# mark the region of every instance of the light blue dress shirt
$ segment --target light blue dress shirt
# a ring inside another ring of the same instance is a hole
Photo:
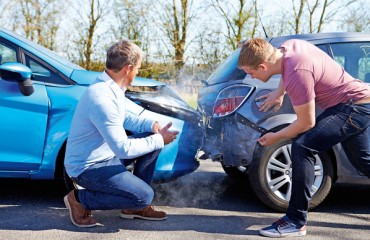
[[[122,159],[130,159],[146,154],[164,147],[163,137],[159,134],[154,134],[144,138],[128,138],[124,128],[137,132],[152,132],[153,120],[141,118],[126,109],[129,100],[125,97],[124,92],[109,76],[106,72],[103,72],[89,88],[85,92],[80,99],[76,107],[67,142],[65,161],[65,167],[67,172],[70,177],[76,177],[90,166],[97,162],[106,161],[115,157]]]

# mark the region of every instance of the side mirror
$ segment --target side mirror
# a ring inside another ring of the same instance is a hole
[[[31,95],[34,91],[33,83],[32,83],[31,79],[32,73],[31,69],[24,65],[20,63],[14,62],[8,62],[1,65],[0,66],[0,79],[7,81],[13,82],[17,82],[19,87],[20,92],[24,95],[27,96]]]

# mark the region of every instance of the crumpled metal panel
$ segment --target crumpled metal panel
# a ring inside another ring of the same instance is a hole
[[[255,146],[258,138],[262,133],[244,123],[237,121],[236,115],[234,115],[229,117],[216,119],[204,126],[205,130],[204,139],[202,150],[214,161],[220,161],[226,166],[247,166],[251,163]]]

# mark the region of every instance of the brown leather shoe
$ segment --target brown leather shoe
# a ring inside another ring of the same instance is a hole
[[[126,219],[132,219],[137,218],[147,220],[164,220],[167,218],[167,214],[165,212],[161,211],[156,211],[152,205],[149,205],[149,206],[141,210],[121,210],[120,217]]]
[[[80,227],[93,227],[97,225],[96,220],[92,217],[91,212],[91,210],[86,210],[81,204],[76,201],[74,194],[74,190],[73,190],[67,194],[64,198],[64,202],[66,206],[69,210],[71,220],[74,225]]]

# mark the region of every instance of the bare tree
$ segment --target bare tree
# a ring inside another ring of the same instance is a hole
[[[150,9],[149,4],[143,0],[139,2],[134,0],[115,0],[115,4],[114,8],[116,17],[118,21],[115,21],[112,25],[113,33],[115,38],[119,39],[124,38],[129,39],[139,46],[145,51],[147,51],[149,47],[148,44],[149,20],[147,16]]]
[[[10,10],[13,6],[12,7],[13,3],[11,0],[1,0],[0,3],[0,8],[2,12],[1,11],[0,18],[0,25],[3,26],[7,26],[8,30],[9,29],[11,28],[9,26],[11,21],[8,20],[12,17],[9,14]]]
[[[185,63],[185,55],[186,47],[188,43],[188,33],[190,25],[194,17],[194,12],[191,11],[193,0],[170,0],[165,3],[164,1],[157,3],[161,5],[156,10],[159,17],[160,26],[160,30],[164,33],[164,38],[169,40],[171,48],[163,41],[163,45],[166,46],[168,55],[173,58],[176,72],[177,75]],[[177,78],[177,82],[179,81]]]
[[[14,19],[13,24],[13,30],[22,29],[26,37],[50,49],[54,50],[56,34],[59,29],[60,22],[63,11],[63,7],[61,7],[57,0],[16,0],[13,5],[13,15]]]
[[[221,31],[205,31],[200,32],[198,37],[196,38],[195,45],[192,52],[193,62],[192,68],[195,76],[192,76],[192,79],[197,80],[203,80],[207,78],[216,68],[224,59],[226,59],[230,52],[225,46],[227,45],[226,39]]]
[[[79,56],[79,60],[78,61],[80,65],[89,70],[95,70],[94,66],[92,66],[92,59],[94,48],[101,38],[97,34],[97,30],[100,25],[104,20],[111,8],[109,7],[108,2],[101,0],[84,0],[78,3],[80,4],[75,9],[77,14],[75,19],[74,19],[77,32],[77,36],[75,42]]]
[[[197,39],[197,44],[194,49],[194,55],[197,59],[200,64],[205,65],[210,65],[214,67],[227,57],[231,53],[224,48],[225,45],[223,37],[223,33],[220,31],[209,32],[203,31],[205,32],[200,33]]]
[[[288,26],[290,26],[288,32],[296,34],[303,33],[307,33],[320,32],[331,23],[336,21],[340,21],[349,6],[359,1],[360,0],[291,0],[292,11],[284,11],[284,18],[279,19],[279,20],[273,24],[282,24],[287,25],[284,22],[288,21]]]
[[[239,41],[248,36],[250,37],[254,37],[258,23],[258,19],[256,15],[254,3],[251,0],[249,5],[247,4],[248,0],[239,0],[234,4],[227,0],[211,0],[211,5],[219,14],[223,19],[226,25],[226,30],[227,32],[226,37],[232,49],[236,49]]]
[[[311,1],[307,0],[307,6],[309,17],[309,33],[316,32],[321,32],[325,24],[329,24],[330,22],[335,21],[335,16],[343,16],[348,7],[353,4],[359,1],[355,0],[349,0],[344,1],[332,0],[317,0]],[[315,17],[315,13],[319,20],[315,23],[314,21]]]
[[[144,77],[152,77],[153,73],[153,64],[149,61],[150,55],[149,49],[152,41],[151,36],[155,35],[153,31],[149,17],[150,10],[150,2],[146,1],[124,0],[115,0],[115,4],[114,8],[117,21],[114,21],[111,26],[115,39],[128,39],[132,41],[140,47],[146,54],[139,73],[139,76]]]
[[[357,4],[351,6],[351,7],[347,8],[347,13],[343,18],[341,22],[341,26],[345,31],[364,32],[369,32],[370,30],[370,7],[367,3],[367,0],[361,0],[363,1],[358,1]]]
[[[268,18],[264,19],[266,20],[264,24],[265,24],[266,31],[268,34],[268,36],[280,36],[293,33],[292,32],[290,25],[291,27],[291,22],[289,18],[287,18],[286,13],[282,11],[279,11],[272,16]]]
[[[300,0],[298,3],[298,8],[296,5],[294,0],[292,0],[293,11],[294,17],[294,28],[295,34],[296,34],[300,33],[300,29],[301,19],[303,15],[303,11],[306,0]]]
[[[174,49],[174,56],[176,69],[179,70],[184,64],[184,60],[185,46],[187,35],[188,27],[190,19],[188,16],[188,0],[180,0],[180,6],[178,6],[176,0],[172,0],[172,5],[167,10],[168,18],[165,24],[165,29]]]

